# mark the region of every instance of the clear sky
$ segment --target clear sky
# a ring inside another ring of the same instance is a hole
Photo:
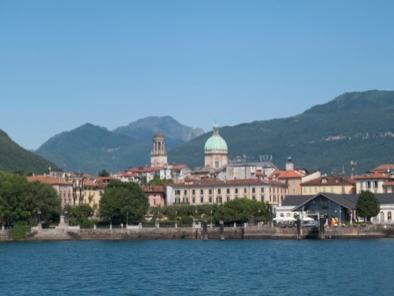
[[[171,115],[185,124],[209,130],[215,119],[221,126],[298,114],[313,105],[325,102],[344,92],[357,90],[380,89],[394,89],[394,1],[336,1],[222,0],[137,1],[103,0],[32,1],[0,0],[0,127],[19,143],[29,149],[36,148],[54,134],[91,122],[111,129],[148,115]]]

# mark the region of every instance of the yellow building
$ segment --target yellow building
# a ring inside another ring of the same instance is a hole
[[[355,194],[355,182],[348,177],[340,176],[324,176],[319,178],[318,178],[301,184],[302,191],[302,195],[315,195],[319,193],[323,193],[346,194]]]
[[[274,206],[278,205],[285,199],[287,192],[287,188],[286,184],[280,182],[255,179],[235,180],[219,181],[221,180],[207,180],[193,181],[188,181],[167,186],[167,205],[178,204],[200,205],[209,204],[222,204],[229,201],[240,198],[245,198],[268,203]]]

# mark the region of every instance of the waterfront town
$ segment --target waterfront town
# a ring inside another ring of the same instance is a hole
[[[324,224],[337,226],[359,222],[361,218],[357,212],[357,202],[361,192],[372,192],[379,206],[379,213],[370,219],[373,224],[388,225],[393,224],[394,204],[394,164],[382,164],[361,175],[327,175],[319,171],[310,171],[305,168],[298,168],[295,161],[290,157],[283,161],[283,167],[272,162],[272,157],[267,156],[255,162],[249,162],[243,159],[229,160],[229,147],[220,134],[219,127],[215,125],[211,137],[206,141],[204,149],[204,162],[199,168],[190,168],[184,164],[169,164],[167,156],[165,135],[157,134],[153,138],[150,164],[143,167],[133,167],[123,171],[95,177],[80,173],[53,171],[43,175],[33,175],[26,178],[30,182],[38,182],[52,186],[60,197],[62,209],[84,205],[90,206],[97,215],[99,210],[101,197],[106,187],[114,181],[138,184],[146,196],[150,209],[159,209],[165,207],[187,205],[193,206],[220,205],[239,199],[253,200],[271,205],[273,222],[277,225],[291,225],[300,219],[305,225],[317,223],[320,216],[325,217]]]

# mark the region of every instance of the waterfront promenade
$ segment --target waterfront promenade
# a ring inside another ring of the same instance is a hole
[[[323,236],[316,228],[302,228],[300,231],[295,228],[284,228],[265,226],[227,227],[209,227],[205,229],[192,227],[173,227],[167,228],[148,227],[144,228],[140,227],[119,228],[109,229],[111,228],[81,229],[78,227],[65,227],[53,229],[32,229],[27,235],[25,240],[30,241],[47,241],[70,240],[177,240],[181,239],[186,240],[223,240],[246,239],[254,240],[259,239],[284,239],[288,240],[307,239],[352,239],[375,238],[394,238],[394,227],[383,227],[371,225],[367,227],[353,226],[355,227],[335,227],[325,228]],[[4,230],[0,232],[0,242],[13,241],[8,230]]]

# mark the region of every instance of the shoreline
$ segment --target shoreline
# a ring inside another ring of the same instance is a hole
[[[299,232],[294,228],[258,227],[251,227],[225,228],[215,227],[209,228],[205,231],[200,228],[184,227],[186,228],[152,228],[130,229],[78,229],[64,227],[66,228],[35,230],[30,232],[25,239],[19,240],[15,240],[10,237],[8,230],[0,231],[0,242],[26,242],[67,241],[109,241],[156,240],[335,240],[358,239],[380,239],[385,238],[390,239],[394,238],[394,229],[366,229],[358,227],[334,228],[326,228],[323,235],[315,229],[304,228]]]

